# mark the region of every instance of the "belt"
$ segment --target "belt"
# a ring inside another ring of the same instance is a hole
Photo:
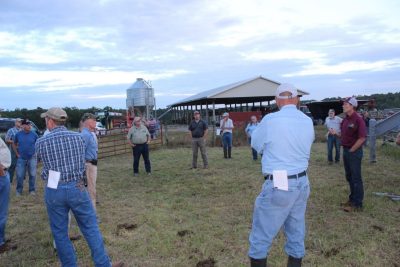
[[[133,144],[136,145],[144,145],[148,143],[146,142],[147,143],[137,144]]]
[[[86,160],[87,163],[90,163],[97,166],[98,160],[97,159],[93,159],[91,160]]]
[[[288,179],[296,179],[307,175],[307,173],[308,172],[304,171],[297,174],[291,175],[288,176]],[[268,175],[264,176],[265,180],[273,180],[273,175],[271,174],[266,174]]]

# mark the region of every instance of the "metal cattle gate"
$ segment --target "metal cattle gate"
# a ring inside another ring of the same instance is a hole
[[[99,136],[98,143],[98,158],[100,159],[113,156],[125,154],[132,153],[132,148],[129,144],[127,140],[127,133],[124,132],[120,133],[116,133],[105,135]],[[163,144],[162,139],[162,135],[156,139],[151,140],[149,146],[150,150],[159,149]]]

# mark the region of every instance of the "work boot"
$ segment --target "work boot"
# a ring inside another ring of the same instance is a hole
[[[224,158],[227,158],[227,148],[223,148],[224,154]]]
[[[267,258],[261,259],[256,259],[250,258],[250,261],[251,267],[266,267],[267,265]]]
[[[228,150],[228,158],[231,158],[231,149],[233,148],[229,147]]]
[[[345,202],[341,202],[340,205],[342,207],[347,207],[352,205],[351,201],[349,200]]]
[[[301,267],[302,259],[303,258],[295,258],[291,256],[289,256],[288,259],[287,267]]]

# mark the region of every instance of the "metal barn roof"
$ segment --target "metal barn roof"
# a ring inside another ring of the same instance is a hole
[[[261,76],[252,78],[202,92],[184,99],[178,102],[172,104],[168,107],[174,107],[192,105],[203,105],[215,103],[216,104],[235,104],[266,101],[270,101],[275,99],[275,92],[280,83],[275,81],[270,80]],[[310,94],[298,89],[298,94],[301,96]]]

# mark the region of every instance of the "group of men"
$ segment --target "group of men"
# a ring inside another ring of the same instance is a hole
[[[65,124],[68,117],[66,112],[60,108],[55,107],[40,115],[45,121],[48,132],[43,137],[35,139],[34,148],[27,155],[42,163],[41,176],[45,182],[44,198],[52,234],[56,245],[57,253],[62,266],[77,266],[77,260],[75,250],[69,238],[68,228],[69,220],[68,214],[71,210],[91,250],[92,258],[96,266],[124,266],[123,262],[112,263],[105,249],[102,235],[99,229],[96,213],[96,195],[97,159],[97,141],[93,133],[96,121],[94,114],[84,114],[82,121],[83,128],[80,133],[67,130]],[[9,242],[5,238],[5,227],[7,219],[10,184],[8,169],[11,165],[11,152],[0,139],[0,195],[2,199],[0,203],[0,252],[8,251],[11,247]],[[17,133],[14,143],[17,148],[26,146],[19,136],[30,134],[26,131]],[[18,158],[24,156],[23,161],[31,159],[20,153],[18,148],[15,152]]]
[[[262,155],[262,174],[265,179],[262,189],[255,201],[251,232],[249,237],[250,247],[248,252],[251,267],[267,267],[267,257],[274,238],[282,227],[286,237],[285,251],[288,256],[288,267],[300,267],[305,251],[304,241],[306,232],[305,215],[310,188],[307,170],[312,146],[315,136],[312,120],[297,108],[299,100],[296,88],[290,84],[281,84],[277,89],[275,99],[280,111],[266,115],[259,124],[256,118],[251,118],[252,122],[246,129],[252,149],[253,159],[256,159],[258,154]],[[96,144],[91,133],[94,117],[88,113],[83,117],[84,127],[81,134],[67,130],[64,125],[67,118],[65,111],[59,108],[51,108],[42,115],[50,132],[45,136],[36,140],[35,151],[37,159],[43,163],[41,175],[46,182],[45,199],[51,230],[56,243],[59,258],[63,266],[76,266],[76,258],[74,249],[68,237],[68,213],[71,209],[88,243],[96,266],[111,266],[96,218],[94,194],[87,191],[85,187],[85,177],[96,176],[97,150],[85,148],[87,144]],[[362,146],[366,136],[365,123],[356,111],[357,101],[353,96],[344,100],[343,109],[346,116],[342,121],[336,118],[331,110],[326,124],[329,130],[328,137],[328,148],[341,141],[346,178],[350,187],[349,200],[344,203],[345,211],[357,211],[362,209],[363,189],[361,173]],[[148,145],[151,140],[151,135],[139,117],[134,119],[134,124],[128,133],[127,138],[133,149],[134,161],[134,174],[139,175],[138,167],[140,156],[144,157],[146,173],[151,175],[151,167],[148,153]],[[8,212],[3,203],[8,203],[9,177],[7,170],[11,165],[11,157],[5,144],[0,142],[0,195],[3,199],[0,208],[0,246],[5,245],[4,230],[5,224],[4,215]],[[198,149],[200,149],[203,160],[203,167],[208,169],[208,161],[205,143],[208,131],[207,123],[200,116],[197,110],[188,128],[191,134],[193,151],[192,168],[197,168]],[[225,112],[220,123],[224,154],[224,158],[231,158],[233,122]],[[340,152],[335,158],[336,163],[340,161]],[[333,162],[332,155],[328,156],[328,161]],[[118,262],[115,266],[122,266],[123,262]]]

